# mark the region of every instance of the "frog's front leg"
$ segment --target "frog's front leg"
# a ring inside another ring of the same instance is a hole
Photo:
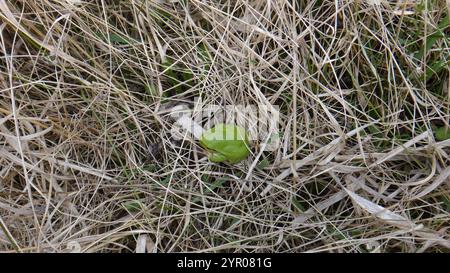
[[[227,157],[220,153],[214,152],[212,153],[208,156],[208,159],[213,162],[217,162],[218,163],[223,162],[227,160]]]

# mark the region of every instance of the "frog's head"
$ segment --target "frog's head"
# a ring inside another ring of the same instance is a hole
[[[249,152],[249,147],[248,136],[245,129],[237,126],[220,123],[203,133],[200,139],[200,144],[209,152],[208,158],[213,162],[222,162],[227,161],[231,163],[237,163],[247,158]]]

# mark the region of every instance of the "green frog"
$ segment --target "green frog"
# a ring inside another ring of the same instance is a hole
[[[239,162],[247,158],[250,152],[249,147],[248,135],[244,129],[238,126],[234,125],[220,123],[203,133],[200,138],[200,143],[208,152],[208,159],[213,162],[228,162],[234,164]]]

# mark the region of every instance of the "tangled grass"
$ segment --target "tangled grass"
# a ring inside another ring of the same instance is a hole
[[[244,0],[222,1],[194,0],[174,1],[152,0],[0,0],[0,250],[6,252],[401,252],[445,252],[449,251],[450,171],[450,139],[436,138],[436,128],[448,128],[450,116],[449,57],[449,2],[438,0],[417,1],[351,0],[328,1],[324,0]],[[182,103],[190,104],[196,96],[206,102],[221,105],[278,105],[280,110],[280,147],[274,151],[261,151],[262,142],[255,142],[248,160],[235,165],[210,163],[195,138],[174,139],[171,133],[173,122],[166,109]]]

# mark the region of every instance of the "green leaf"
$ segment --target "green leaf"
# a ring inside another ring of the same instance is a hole
[[[415,53],[415,58],[420,59],[430,50],[437,41],[448,36],[444,33],[446,27],[447,28],[449,24],[449,16],[447,15],[439,24],[436,31],[432,33],[426,37],[425,47],[422,47],[419,52]]]
[[[439,61],[434,62],[431,66],[427,68],[426,73],[426,78],[428,81],[433,74],[437,74],[445,68],[446,68],[450,65],[450,61],[441,60],[437,60]]]
[[[114,33],[110,33],[109,37],[109,43],[115,43],[125,45],[129,45],[130,43],[130,41],[122,36],[119,35]],[[103,40],[105,42],[107,42],[108,40],[108,36],[104,33],[96,32],[96,36]]]
[[[142,203],[140,201],[136,200],[133,200],[125,202],[122,204],[125,209],[130,212],[137,212],[141,210],[142,208]]]
[[[257,168],[259,169],[263,169],[270,165],[269,159],[268,161],[265,157],[264,159],[263,159],[258,163]]]
[[[442,196],[441,198],[443,203],[444,208],[445,206],[446,211],[450,213],[450,201],[446,196]]]
[[[435,130],[435,134],[436,138],[438,141],[442,141],[445,140],[450,139],[450,127],[443,126]]]
[[[304,206],[295,198],[293,198],[292,201],[292,203],[296,209],[300,212],[304,212],[306,210]]]

